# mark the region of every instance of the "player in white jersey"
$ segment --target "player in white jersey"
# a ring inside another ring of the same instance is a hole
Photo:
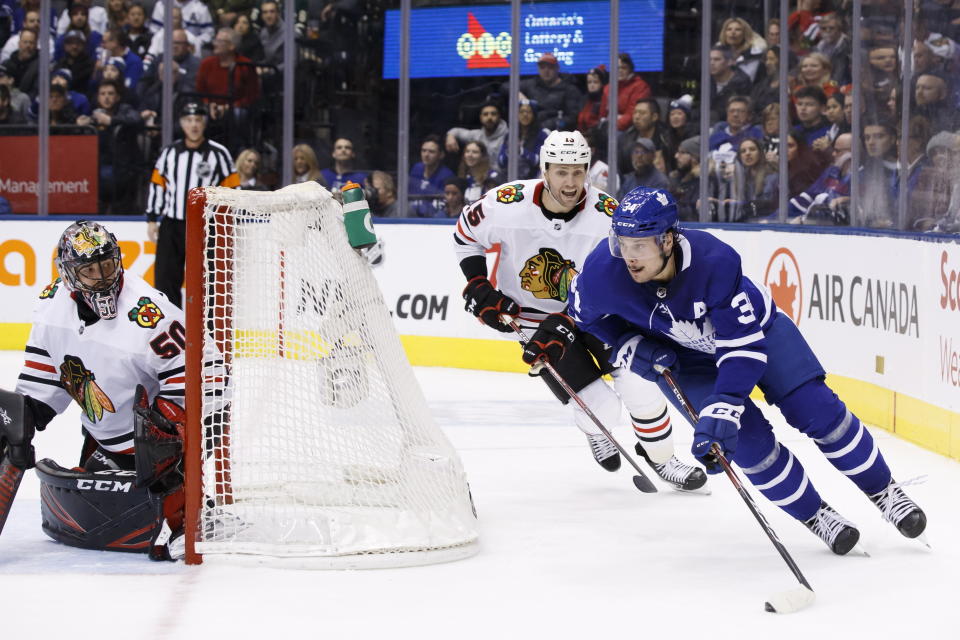
[[[463,209],[454,236],[460,266],[468,281],[464,294],[467,309],[487,325],[501,332],[514,331],[500,319],[504,315],[516,317],[522,328],[538,330],[565,343],[570,332],[578,331],[564,311],[573,281],[589,252],[609,233],[611,216],[618,204],[615,199],[585,182],[592,152],[580,132],[553,131],[539,153],[543,178],[506,183],[487,192],[479,201]],[[609,428],[619,422],[622,401],[629,411],[637,439],[636,452],[645,458],[661,478],[680,490],[696,490],[704,485],[707,477],[700,468],[682,463],[673,454],[672,429],[664,397],[655,386],[627,370],[615,369],[609,362],[609,348],[599,340],[580,333],[561,358],[551,360],[560,375]],[[573,404],[575,423],[586,435],[597,463],[610,472],[620,468],[620,455],[581,408]],[[533,340],[525,347],[523,359],[531,365],[557,348],[557,342]],[[531,369],[531,375],[539,375],[558,399],[566,405],[570,398],[548,371]],[[489,274],[484,252],[499,244],[499,255],[494,274]],[[613,389],[600,378],[607,373],[614,377]]]
[[[165,538],[182,527],[182,476],[179,470],[183,422],[185,328],[183,313],[161,293],[133,274],[124,273],[119,245],[114,235],[97,222],[79,221],[67,228],[58,245],[57,266],[61,276],[42,291],[26,348],[25,361],[14,394],[2,392],[0,409],[19,399],[20,434],[6,439],[28,452],[20,458],[21,468],[32,466],[32,435],[75,401],[81,408],[81,426],[86,439],[78,468],[66,469],[49,459],[36,462],[40,478],[44,531],[58,541],[80,547],[152,553],[151,557],[168,557]]]

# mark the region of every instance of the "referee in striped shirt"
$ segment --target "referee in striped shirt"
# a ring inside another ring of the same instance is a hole
[[[166,295],[171,302],[182,308],[181,288],[184,280],[186,211],[189,189],[201,186],[239,187],[240,181],[230,152],[219,143],[206,139],[207,109],[202,103],[190,102],[181,109],[179,122],[185,136],[162,150],[152,173],[147,203],[148,238],[156,244],[155,287]]]

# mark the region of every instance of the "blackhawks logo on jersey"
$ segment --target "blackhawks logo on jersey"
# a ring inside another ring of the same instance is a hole
[[[519,183],[516,184],[506,185],[497,190],[496,200],[501,203],[508,204],[521,201],[525,198],[522,192],[524,185]]]
[[[75,356],[67,355],[60,367],[60,381],[64,388],[80,406],[87,418],[92,422],[102,419],[104,412],[115,413],[115,408],[111,400],[96,383],[94,374],[85,367],[81,359]]]
[[[58,277],[52,282],[45,287],[41,292],[39,296],[40,299],[48,299],[53,298],[57,291],[60,283],[62,279]]]
[[[598,201],[595,205],[596,209],[601,212],[606,214],[608,216],[612,216],[619,204],[617,200],[607,194],[601,193],[598,197]]]
[[[557,251],[551,248],[541,248],[537,254],[527,259],[519,275],[522,289],[531,292],[537,299],[552,299],[562,302],[566,302],[568,297],[570,283],[577,273],[574,262],[566,259]]]
[[[128,312],[128,318],[139,326],[145,328],[154,328],[165,316],[156,304],[148,296],[143,296],[138,301],[136,306]]]

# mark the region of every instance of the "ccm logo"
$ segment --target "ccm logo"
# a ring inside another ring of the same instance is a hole
[[[81,490],[89,490],[111,492],[129,492],[132,487],[132,482],[123,482],[112,480],[103,480],[77,479],[77,488]]]

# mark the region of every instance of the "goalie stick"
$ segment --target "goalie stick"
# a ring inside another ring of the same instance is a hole
[[[6,449],[6,442],[0,439],[0,534],[2,532],[13,502],[21,481],[24,475],[24,470],[12,464]]]
[[[563,389],[595,424],[603,434],[617,449],[636,471],[638,475],[633,476],[633,484],[643,493],[654,493],[658,490],[633,459],[579,396],[559,374],[550,362],[544,359],[540,361]],[[525,346],[530,340],[516,321],[508,316],[502,316],[503,321],[509,325],[517,334]]]
[[[802,586],[776,593],[765,602],[765,610],[774,613],[793,613],[811,605],[815,599],[815,593],[795,562],[768,522],[751,496],[715,442],[710,452],[717,458],[725,473],[793,574]],[[659,365],[654,365],[656,370],[660,373],[694,425],[699,419],[697,412],[675,380],[670,370]]]

